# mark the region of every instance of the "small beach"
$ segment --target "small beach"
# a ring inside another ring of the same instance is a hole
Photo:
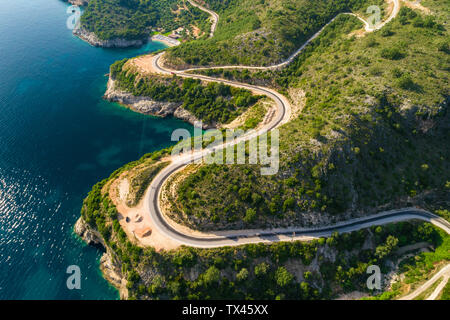
[[[151,37],[151,41],[163,43],[165,45],[170,47],[177,46],[181,43],[177,40],[165,36],[160,34],[156,34]]]

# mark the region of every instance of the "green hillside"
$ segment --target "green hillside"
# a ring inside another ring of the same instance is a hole
[[[300,115],[280,128],[280,172],[273,176],[261,176],[258,166],[242,165],[227,166],[207,165],[188,177],[179,187],[179,195],[172,203],[174,209],[173,218],[196,229],[222,229],[316,224],[341,219],[345,217],[415,204],[426,207],[430,202],[448,208],[450,199],[449,128],[449,33],[443,23],[448,20],[448,12],[443,11],[435,16],[424,16],[405,7],[398,18],[381,31],[369,34],[362,38],[348,37],[350,32],[361,25],[355,18],[346,16],[339,19],[290,66],[279,72],[247,74],[249,82],[266,82],[286,93],[302,90],[306,93],[306,104]],[[240,77],[238,72],[226,72],[220,76]]]
[[[384,5],[384,0],[287,0],[250,0],[246,1],[234,0],[206,0],[205,3],[221,17],[214,38],[186,43],[169,51],[169,63],[175,66],[196,65],[268,65],[280,62],[291,54],[316,32],[340,12],[364,11],[370,5],[379,5],[382,9]]]
[[[130,40],[139,39],[143,39],[149,36],[154,29],[164,33],[181,27],[185,27],[192,31],[192,24],[198,27],[209,35],[209,15],[206,13],[190,5],[187,1],[173,0],[160,0],[156,1],[148,0],[91,0],[85,9],[81,19],[81,26],[91,32],[93,32],[101,39],[106,40],[118,38]]]

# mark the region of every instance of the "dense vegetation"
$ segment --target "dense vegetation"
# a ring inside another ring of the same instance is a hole
[[[151,182],[156,175],[165,167],[170,163],[168,162],[161,162],[151,161],[150,163],[146,162],[141,170],[136,170],[130,179],[129,193],[127,197],[127,206],[132,207],[137,205],[144,195]]]
[[[287,68],[278,72],[225,72],[221,75],[237,77],[249,82],[265,82],[287,94],[292,94],[301,90],[306,91],[306,104],[301,114],[280,129],[280,172],[275,176],[262,177],[257,166],[244,165],[226,166],[205,166],[187,178],[179,187],[179,197],[175,201],[181,208],[179,217],[190,227],[205,229],[239,228],[296,224],[301,225],[321,223],[350,215],[366,214],[384,209],[412,205],[448,209],[450,188],[450,157],[448,145],[450,115],[448,111],[450,58],[449,53],[449,33],[442,22],[448,21],[448,14],[438,2],[428,2],[438,14],[428,17],[404,7],[399,16],[381,31],[368,34],[364,38],[348,37],[350,32],[361,25],[353,17],[341,16]]]
[[[419,205],[449,219],[450,171],[448,142],[450,117],[448,110],[450,58],[449,31],[444,27],[449,17],[442,1],[423,1],[423,5],[430,6],[436,14],[430,17],[403,7],[399,17],[382,30],[359,38],[348,35],[361,25],[355,18],[347,16],[340,17],[286,69],[277,72],[213,71],[209,73],[256,83],[265,83],[293,97],[302,90],[307,93],[302,113],[280,129],[281,154],[280,173],[271,177],[261,177],[258,166],[203,166],[181,183],[176,203],[187,217],[185,223],[192,227],[208,229],[317,224],[400,206]],[[131,298],[214,299],[313,299],[332,298],[337,294],[357,290],[366,292],[367,267],[373,264],[380,265],[384,275],[389,271],[390,261],[396,261],[396,248],[424,241],[431,243],[436,250],[406,259],[400,264],[400,271],[405,273],[405,281],[393,286],[393,290],[385,293],[373,292],[375,299],[392,299],[402,293],[405,285],[419,282],[450,259],[450,236],[426,223],[404,223],[372,228],[348,234],[337,234],[309,242],[288,242],[207,249],[182,248],[178,250],[157,252],[152,248],[141,248],[130,242],[117,220],[117,211],[104,189],[105,185],[123,172],[151,159],[157,161],[166,150],[145,157],[114,172],[111,177],[95,185],[84,202],[81,214],[85,221],[100,232],[122,274],[127,278]],[[198,81],[173,78],[142,77],[124,67],[126,60],[112,65],[111,74],[124,90],[160,101],[177,101],[200,118],[228,122],[255,101],[247,92],[216,84],[203,85]],[[237,10],[237,0],[205,0],[217,11]],[[259,24],[248,9],[248,19],[240,19],[236,31],[250,21],[256,29],[263,28],[267,22],[258,15]],[[276,4],[281,8],[295,2],[251,1],[241,3],[267,6],[273,12],[271,5]],[[251,61],[251,49],[236,61]],[[224,53],[224,59],[232,59],[232,49],[230,55],[218,50],[212,56]],[[271,61],[272,56],[265,60],[254,50],[259,62]],[[306,34],[295,31],[296,40]],[[327,1],[317,1],[319,9]],[[448,284],[442,298],[448,297]],[[240,110],[237,96],[244,104]],[[292,5],[289,12],[297,12]]]
[[[385,292],[370,298],[376,300],[386,300],[393,299],[402,295],[406,292],[411,292],[419,287],[419,285],[429,279],[432,274],[434,273],[447,263],[450,259],[450,237],[443,230],[438,230],[439,236],[434,239],[438,239],[435,251],[427,252],[423,252],[401,261],[397,272],[404,275],[404,278],[400,281],[393,283],[391,290]],[[417,299],[424,299],[427,293],[417,296]],[[431,291],[428,292],[430,295]]]
[[[103,193],[102,190],[106,183],[120,176],[125,171],[134,169],[145,163],[155,163],[163,157],[171,153],[172,147],[146,154],[138,160],[129,163],[118,169],[111,174],[109,178],[103,180],[95,185],[89,193],[85,200],[83,202],[83,206],[81,211],[81,215],[85,222],[92,227],[96,228],[105,240],[109,239],[112,233],[108,226],[106,224],[107,221],[114,219],[115,230],[119,230],[119,224],[117,220],[117,211],[109,196],[109,192]]]
[[[282,0],[249,0],[245,1],[235,0],[206,0],[205,3],[220,16],[219,24],[214,37],[210,39],[186,43],[180,46],[171,48],[168,52],[168,62],[174,66],[197,65],[267,65],[279,62],[291,54],[312,35],[339,13],[364,10],[370,5],[378,4],[382,8],[384,0]]]
[[[106,40],[118,38],[130,40],[139,39],[144,39],[150,35],[153,31],[165,32],[174,30],[180,27],[185,27],[193,37],[193,31],[192,26],[197,26],[205,35],[209,34],[209,15],[206,13],[190,5],[187,1],[173,0],[90,0],[81,18],[81,26],[87,30],[94,33],[101,39]]]
[[[122,275],[127,278],[131,298],[150,299],[223,299],[314,299],[331,298],[341,293],[359,290],[370,293],[366,287],[367,267],[374,264],[380,266],[384,275],[389,271],[387,260],[396,260],[396,248],[418,242],[425,241],[436,246],[436,251],[425,255],[425,264],[450,260],[449,252],[449,236],[427,223],[402,223],[385,226],[380,226],[347,234],[334,233],[331,237],[307,242],[298,241],[248,245],[213,249],[198,249],[183,247],[177,250],[157,252],[152,248],[141,248],[131,243],[117,221],[117,212],[109,197],[101,191],[105,184],[118,176],[119,171],[95,186],[84,202],[81,215],[93,227],[100,231],[116,264],[120,267]],[[409,264],[404,262],[403,266],[414,266],[422,260],[417,259]]]
[[[254,96],[250,91],[243,89],[231,87],[220,83],[209,82],[206,86],[199,80],[176,77],[169,78],[145,76],[143,77],[125,65],[127,61],[126,59],[114,63],[111,67],[111,77],[116,80],[119,88],[138,96],[145,96],[157,101],[180,102],[183,108],[189,111],[198,118],[207,123],[220,123],[225,124],[231,121],[259,100],[260,96]]]

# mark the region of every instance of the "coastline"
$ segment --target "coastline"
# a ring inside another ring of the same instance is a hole
[[[80,215],[73,229],[74,233],[80,237],[87,245],[100,247],[105,250],[100,260],[100,269],[104,278],[114,287],[119,291],[119,296],[121,300],[127,300],[129,296],[129,292],[127,286],[127,278],[122,274],[121,267],[121,263],[113,257],[113,252],[105,242],[99,232],[88,225]]]
[[[129,40],[117,38],[113,39],[105,40],[100,39],[95,33],[89,31],[82,27],[80,27],[73,30],[73,34],[82,40],[85,41],[91,45],[96,47],[111,48],[121,48],[136,47],[140,47],[146,43],[146,39]]]
[[[84,6],[88,5],[89,1],[90,0],[67,0],[67,2],[73,5],[80,6]]]
[[[169,37],[164,36],[160,34],[156,34],[158,35],[153,35],[150,39],[152,40],[150,41],[158,42],[162,43],[169,47],[172,47],[180,45],[181,43],[180,41],[173,39]]]
[[[130,40],[119,38],[110,39],[106,40],[101,39],[93,32],[88,31],[83,27],[79,27],[73,30],[73,34],[82,40],[86,42],[95,47],[112,48],[121,48],[136,47],[140,47],[150,41],[153,42],[158,42],[163,44],[168,47],[172,47],[180,45],[181,43],[180,41],[158,34],[159,35],[154,35],[146,39],[140,39]]]
[[[176,117],[176,111],[181,110],[188,112],[180,106],[177,107],[173,105],[167,107],[168,102],[160,102],[149,99],[151,98],[145,97],[135,96],[129,93],[120,90],[116,88],[114,79],[110,77],[108,81],[108,88],[105,94],[105,99],[121,103],[131,108],[133,111],[145,114],[151,114],[164,117],[168,115],[172,115]],[[124,282],[127,283],[126,279],[120,271],[121,262],[114,259],[114,256],[105,253],[102,257],[101,262],[101,269],[106,279],[119,289],[121,298],[122,298],[122,293],[124,298],[128,295],[128,290],[125,288],[123,292],[118,288],[122,288]],[[158,41],[164,43],[164,41],[156,40],[151,41]],[[375,247],[373,247],[371,251],[374,251]],[[156,114],[152,112],[160,113],[162,114]],[[81,223],[87,224],[83,221]],[[87,226],[87,227],[92,229],[91,227]],[[115,100],[110,100],[111,99],[117,99]]]
[[[165,117],[172,116],[189,123],[193,125],[200,120],[187,110],[182,107],[182,102],[175,102],[155,101],[148,97],[135,96],[130,93],[122,91],[116,88],[115,81],[110,74],[107,85],[107,89],[103,97],[105,99],[111,102],[115,102],[125,106],[136,112],[143,114],[161,117]],[[214,124],[203,124],[203,129],[217,128]]]

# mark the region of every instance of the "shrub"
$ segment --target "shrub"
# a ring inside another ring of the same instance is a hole
[[[254,271],[255,275],[258,277],[266,275],[266,274],[269,269],[269,265],[267,263],[263,262],[255,266]]]
[[[242,268],[240,272],[236,275],[236,279],[239,281],[243,281],[247,279],[249,274],[248,270],[246,268]]]
[[[238,194],[239,194],[239,198],[243,201],[244,201],[248,200],[251,194],[251,190],[248,188],[244,187],[244,188],[239,189]]]
[[[396,78],[398,78],[402,76],[403,74],[402,70],[396,67],[396,69],[395,67],[392,71],[392,75]]]
[[[381,35],[384,37],[388,37],[394,35],[394,32],[389,28],[383,28],[381,31]]]
[[[281,287],[285,287],[290,284],[293,280],[293,275],[283,267],[280,267],[276,270],[275,277],[277,285]]]
[[[220,279],[220,271],[215,266],[211,266],[202,276],[203,281],[205,284],[206,285],[211,285],[215,283],[218,283]]]
[[[408,74],[403,74],[397,81],[397,85],[401,88],[407,90],[416,90],[417,86],[412,79],[412,77]]]
[[[250,208],[248,209],[247,210],[245,216],[243,219],[244,222],[249,223],[253,222],[255,220],[256,214],[256,210],[251,208]]]
[[[285,200],[283,204],[283,211],[288,211],[286,210],[290,209],[294,208],[295,204],[295,199],[293,198],[289,198]]]
[[[394,48],[385,48],[381,50],[381,57],[391,60],[399,60],[404,58],[405,57],[405,53],[404,53],[398,48],[392,47]]]
[[[450,45],[449,41],[443,41],[438,44],[438,50],[447,54],[450,54]]]

